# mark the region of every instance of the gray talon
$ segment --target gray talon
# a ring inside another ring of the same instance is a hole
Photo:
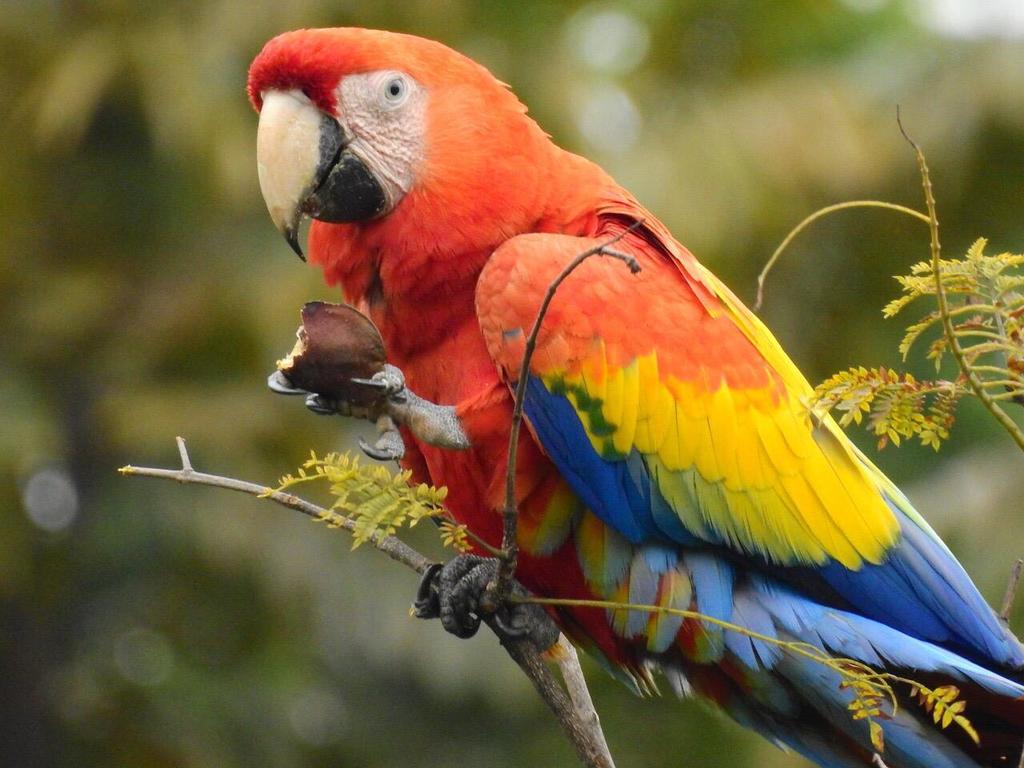
[[[386,392],[388,385],[384,382],[375,379],[371,379],[354,377],[349,380],[353,383],[368,387],[374,387],[378,389],[382,392]]]
[[[379,436],[375,443],[371,445],[367,441],[360,437],[359,442],[360,449],[368,456],[379,461],[399,460],[405,455],[405,445],[401,435],[388,416],[383,416],[378,421]]]
[[[399,395],[405,391],[406,387],[405,377],[402,371],[398,368],[390,364],[385,364],[384,368],[373,376],[371,380],[376,382],[380,382],[386,385],[390,396],[394,396]]]
[[[319,415],[332,415],[338,413],[338,403],[315,393],[308,393],[305,401],[305,405],[307,409]]]
[[[304,389],[296,388],[283,372],[277,370],[268,376],[267,383],[268,387],[276,393],[286,395],[304,395],[309,393]]]

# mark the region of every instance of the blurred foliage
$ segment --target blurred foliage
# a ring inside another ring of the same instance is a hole
[[[440,39],[483,61],[513,87],[556,141],[598,160],[639,196],[704,261],[749,299],[757,271],[777,241],[807,212],[838,200],[869,196],[913,204],[919,195],[916,171],[892,119],[896,102],[933,168],[947,250],[960,254],[984,231],[997,251],[1021,249],[1020,184],[1024,150],[1024,49],[1021,39],[940,37],[914,0],[864,0],[524,2],[299,0],[164,0],[7,0],[0,18],[0,315],[4,427],[0,436],[0,764],[23,766],[387,766],[573,764],[571,752],[526,682],[491,639],[460,642],[406,615],[415,577],[277,509],[215,491],[120,479],[114,469],[126,463],[175,465],[174,435],[188,436],[197,468],[263,481],[298,463],[311,447],[323,452],[349,446],[354,427],[339,419],[316,419],[291,400],[271,396],[262,381],[291,342],[303,301],[336,298],[314,271],[301,268],[270,224],[259,197],[254,158],[255,117],[244,98],[247,63],[272,34],[294,27],[358,24],[403,30]],[[822,222],[796,246],[770,283],[764,317],[812,380],[861,361],[893,366],[901,328],[878,317],[896,275],[926,255],[920,225],[884,212],[857,211]],[[1000,592],[1016,537],[983,532],[1019,529],[1019,461],[979,408],[966,408],[947,452],[909,448],[879,460],[908,490],[990,595]],[[727,749],[730,765],[769,768],[803,765],[696,703],[637,699],[594,670],[593,688],[619,766],[719,766]],[[416,545],[440,554],[436,533],[416,530]]]

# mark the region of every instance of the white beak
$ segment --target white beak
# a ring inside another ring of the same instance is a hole
[[[272,221],[300,256],[297,234],[303,204],[312,192],[317,179],[317,173],[321,160],[321,125],[327,117],[299,90],[282,91],[272,90],[264,93],[257,134],[257,166],[260,188]]]

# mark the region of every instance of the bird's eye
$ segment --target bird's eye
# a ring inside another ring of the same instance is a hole
[[[391,108],[399,106],[406,100],[410,89],[408,83],[404,77],[398,75],[387,78],[385,81],[382,94],[385,105]]]

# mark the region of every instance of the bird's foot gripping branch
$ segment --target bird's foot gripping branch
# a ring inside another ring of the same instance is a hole
[[[513,638],[528,638],[539,650],[547,650],[557,642],[560,631],[539,604],[504,602],[496,605],[488,603],[494,591],[489,588],[497,578],[500,565],[500,559],[462,553],[443,565],[435,564],[423,575],[414,608],[416,617],[427,619],[439,618],[446,631],[462,638],[472,637],[478,630],[483,615],[492,616],[492,627],[503,640]],[[512,583],[511,594],[521,598],[529,594],[517,581]]]
[[[452,450],[464,450],[470,445],[453,407],[438,405],[418,396],[408,388],[402,370],[385,362],[384,346],[379,332],[370,320],[352,307],[311,301],[303,307],[295,346],[268,378],[268,387],[281,395],[304,395],[307,408],[320,415],[338,415],[368,419],[376,424],[379,436],[372,445],[360,438],[360,448],[370,457],[381,461],[402,459],[406,446],[397,427],[403,426],[424,443]]]

